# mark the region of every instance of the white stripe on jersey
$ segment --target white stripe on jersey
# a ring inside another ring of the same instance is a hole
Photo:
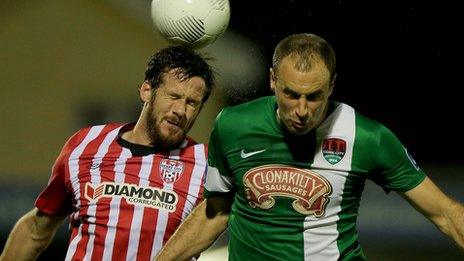
[[[311,167],[314,171],[328,180],[332,187],[332,194],[329,196],[330,200],[326,208],[324,218],[316,218],[312,216],[306,216],[304,223],[304,242],[305,260],[318,261],[337,260],[340,255],[337,244],[338,232],[336,223],[339,219],[338,214],[341,209],[340,204],[342,200],[342,194],[348,173],[351,169],[352,156],[355,133],[355,114],[354,109],[343,104],[334,109],[336,110],[316,129],[317,142],[314,162]],[[322,148],[322,143],[325,138],[339,138],[346,141],[346,151],[342,160],[335,165],[330,164],[324,157],[320,148]],[[337,123],[332,125],[333,121]]]
[[[107,234],[105,239],[104,250],[102,260],[112,260],[113,247],[107,247],[110,246],[114,246],[114,242],[117,230],[117,225],[119,217],[120,201],[121,203],[122,197],[112,197],[110,205],[110,210],[108,216],[107,230]],[[128,158],[132,157],[130,150],[123,147],[121,154],[115,163],[114,170],[115,175],[114,180],[115,184],[120,184],[124,183],[125,178],[124,169],[125,171],[126,162]]]
[[[78,230],[76,236],[73,238],[68,247],[67,254],[65,258],[66,261],[71,260],[77,248],[77,244],[78,244],[81,238],[82,231],[82,227],[81,224],[78,228]]]
[[[69,167],[69,171],[70,179],[72,182],[72,187],[74,191],[75,196],[73,197],[77,199],[76,205],[76,209],[80,209],[81,204],[80,199],[80,184],[78,179],[79,167],[79,158],[82,153],[89,143],[97,137],[103,129],[105,125],[101,125],[97,126],[93,126],[89,131],[83,141],[74,149],[70,155],[68,163]],[[78,230],[78,233],[71,242],[70,242],[65,260],[71,260],[77,248],[77,243],[81,240],[82,224],[81,224]]]
[[[159,210],[158,213],[156,228],[155,232],[154,241],[152,247],[151,256],[150,254],[151,259],[159,252],[162,246],[167,226],[168,220],[168,214],[170,214],[166,211]],[[180,159],[179,153],[180,155],[180,150],[178,149],[176,150],[172,150],[170,153],[170,157],[168,158],[178,160]],[[163,189],[166,190],[173,190],[173,184],[175,183],[169,183],[163,182]]]
[[[144,211],[145,207],[138,204],[134,204],[133,216],[132,219],[130,233],[128,242],[128,246],[126,260],[137,260],[137,255],[140,236],[143,220]],[[154,154],[151,154],[142,158],[142,165],[139,174],[139,187],[148,187],[149,185],[150,176],[154,158]]]
[[[206,190],[211,191],[226,193],[231,191],[231,190],[234,186],[233,182],[234,178],[233,177],[229,177],[220,174],[218,169],[214,167],[208,166],[207,171],[205,186],[204,186]]]
[[[184,207],[182,215],[182,222],[192,210],[195,205],[197,198],[203,179],[204,173],[206,169],[206,157],[203,143],[194,146],[194,153],[195,163],[194,167],[192,171],[191,181],[190,181],[188,193]]]
[[[94,245],[95,233],[96,212],[97,206],[96,201],[94,204],[90,204],[87,210],[88,222],[89,224],[88,229],[89,239],[87,243],[86,251],[83,260],[91,260]],[[108,151],[111,144],[117,136],[121,127],[115,129],[108,133],[99,147],[97,152],[94,156],[92,162],[92,166],[101,165],[103,158]],[[91,169],[90,168],[91,180],[92,185],[97,185],[101,183],[101,178],[100,167],[97,168]]]

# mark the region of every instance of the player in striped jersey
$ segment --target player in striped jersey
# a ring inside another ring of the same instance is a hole
[[[72,136],[64,146],[53,167],[49,183],[37,198],[34,209],[21,218],[12,230],[0,260],[33,260],[45,249],[66,217],[70,216],[71,235],[66,260],[151,260],[178,226],[202,199],[203,182],[207,166],[206,157],[207,145],[195,143],[187,134],[215,85],[214,75],[205,58],[190,48],[171,46],[158,51],[151,59],[145,72],[145,79],[139,90],[143,106],[137,123],[100,125],[82,129]]]
[[[279,43],[274,53],[270,84],[275,95],[258,99],[238,106],[226,108],[218,115],[209,143],[208,171],[205,187],[206,202],[194,211],[161,251],[158,260],[182,260],[205,249],[229,226],[229,260],[362,260],[366,258],[358,241],[356,222],[362,192],[366,179],[371,179],[388,191],[397,191],[459,245],[464,249],[464,207],[444,194],[418,167],[393,133],[380,123],[366,118],[346,104],[329,101],[335,79],[335,53],[326,40],[311,34],[296,34],[288,37]]]

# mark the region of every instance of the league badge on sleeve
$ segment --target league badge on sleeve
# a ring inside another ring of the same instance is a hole
[[[406,155],[411,163],[417,171],[420,169],[418,165],[411,155],[405,147],[404,148]]]

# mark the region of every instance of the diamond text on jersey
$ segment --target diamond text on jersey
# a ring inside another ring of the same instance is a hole
[[[96,185],[90,183],[86,183],[85,190],[85,197],[92,202],[96,201],[102,197],[122,197],[130,204],[136,205],[136,204],[157,209],[165,210],[169,212],[174,212],[176,209],[176,205],[178,200],[178,196],[175,192],[152,187],[141,187],[129,184],[121,184],[109,182],[103,182],[103,183]]]

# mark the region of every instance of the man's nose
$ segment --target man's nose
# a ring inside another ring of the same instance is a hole
[[[306,98],[304,97],[300,97],[298,100],[297,108],[296,112],[297,116],[301,119],[305,119],[308,118],[309,114],[308,106],[308,102]]]
[[[172,108],[173,113],[179,116],[180,117],[184,117],[186,114],[187,104],[186,99],[179,99],[175,101]]]

